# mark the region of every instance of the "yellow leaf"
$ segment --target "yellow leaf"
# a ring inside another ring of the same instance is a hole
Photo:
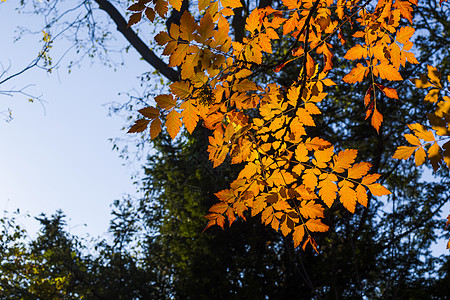
[[[294,229],[293,236],[294,246],[295,248],[299,246],[303,240],[305,234],[304,225],[299,225],[301,226],[296,226]]]
[[[171,138],[174,139],[177,135],[180,130],[182,123],[180,119],[181,115],[175,110],[171,110],[173,111],[170,111],[166,118],[166,123],[167,130]]]
[[[442,87],[441,83],[440,82],[441,75],[439,71],[436,68],[429,65],[427,65],[428,74],[428,78],[429,78],[431,83],[433,84],[437,87],[441,89]]]
[[[316,137],[312,138],[314,139],[308,138],[304,143],[308,151],[317,150],[319,150],[329,148],[332,146],[329,142],[323,139]]]
[[[255,30],[259,31],[261,27],[260,16],[260,12],[258,9],[254,9],[247,18],[246,21],[245,29],[251,33],[252,33],[252,35]],[[240,1],[238,0],[234,0],[236,1],[240,3]]]
[[[416,166],[418,166],[422,165],[425,161],[426,157],[426,153],[423,147],[418,147],[417,151],[415,153],[415,162]]]
[[[397,148],[396,151],[392,157],[392,158],[399,159],[408,159],[414,152],[417,148],[418,147],[401,146]]]
[[[247,79],[245,79],[243,80],[238,82],[234,84],[232,88],[233,88],[234,91],[243,92],[245,92],[255,90],[257,89],[257,87],[255,83]]]
[[[410,144],[417,146],[421,145],[421,142],[420,141],[415,135],[411,134],[404,134],[404,136]]]
[[[427,94],[424,99],[424,100],[432,103],[436,103],[437,102],[439,98],[439,94],[440,90],[438,89],[431,89]]]
[[[287,223],[288,222],[288,218],[284,218],[286,219],[281,223],[280,229],[283,235],[286,236],[292,231],[291,227],[290,229]]]
[[[329,226],[323,223],[322,223],[320,219],[310,219],[306,222],[305,226],[306,225],[308,229],[309,230],[313,232],[326,232],[329,228]]]
[[[316,174],[318,170],[316,169],[307,169],[304,171],[304,175],[302,177],[304,186],[311,189],[312,190],[314,190],[316,188],[317,184],[317,178]],[[319,172],[320,174],[320,171]]]
[[[333,167],[333,171],[340,173],[344,172],[346,168],[347,170],[351,165],[354,161],[357,155],[358,150],[352,149],[347,149],[343,151],[340,151],[337,156],[336,154],[333,158],[334,165]]]
[[[169,0],[170,5],[175,9],[178,11],[181,11],[182,1],[183,0]]]
[[[407,125],[410,129],[414,131],[415,135],[419,138],[424,140],[428,142],[434,142],[435,140],[433,133],[431,130],[426,129],[426,127],[418,123],[414,123],[416,124],[409,124]]]
[[[223,7],[236,8],[242,7],[240,0],[220,0],[221,3]]]
[[[297,161],[301,163],[309,160],[308,151],[305,144],[299,144],[296,149],[295,152],[295,157]]]
[[[249,162],[241,171],[239,174],[238,178],[245,178],[249,179],[253,177],[256,174],[260,172],[260,166],[259,166],[252,162]]]
[[[157,0],[153,2],[155,3],[155,9],[159,15],[160,15],[163,19],[168,11],[168,3],[164,0]]]
[[[349,169],[348,170],[348,178],[354,179],[358,179],[364,176],[365,176],[372,166],[370,163],[366,162],[363,162],[355,164]]]
[[[198,2],[198,6],[199,12],[205,9],[209,6],[210,2],[210,0],[199,0]]]
[[[151,139],[153,139],[157,137],[161,131],[161,120],[158,118],[157,118],[153,120],[150,126],[150,133]]]
[[[437,171],[442,160],[442,155],[440,151],[441,150],[436,141],[428,150],[428,156],[432,165],[434,171]]]
[[[171,55],[169,59],[169,66],[172,67],[178,66],[182,64],[184,62],[189,49],[189,44],[183,43],[180,44],[179,43],[175,50]]]

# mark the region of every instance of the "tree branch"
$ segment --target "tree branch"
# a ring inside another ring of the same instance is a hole
[[[94,0],[99,5],[100,9],[104,10],[114,22],[117,26],[117,30],[121,33],[143,58],[147,62],[151,65],[163,75],[168,79],[174,82],[179,80],[179,76],[178,72],[171,68],[154,53],[139,37],[132,29],[127,26],[127,22],[116,8],[107,0]]]

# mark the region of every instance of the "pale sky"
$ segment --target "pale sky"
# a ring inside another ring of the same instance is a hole
[[[138,75],[151,69],[132,51],[125,56],[125,65],[117,67],[116,71],[99,63],[85,60],[80,68],[75,67],[69,75],[64,67],[50,74],[38,69],[31,70],[0,87],[2,91],[12,87],[19,88],[33,84],[27,91],[39,95],[46,101],[45,110],[39,102],[29,103],[26,97],[18,95],[14,97],[0,96],[0,112],[11,109],[14,118],[10,123],[0,120],[0,214],[4,210],[12,211],[18,209],[35,217],[42,212],[50,214],[61,208],[68,217],[69,231],[74,234],[88,233],[94,236],[101,235],[107,230],[110,218],[110,203],[128,193],[136,196],[136,187],[132,185],[131,175],[139,169],[139,164],[131,165],[119,158],[118,151],[113,152],[109,138],[124,138],[126,133],[120,129],[126,125],[124,120],[117,116],[108,117],[108,103],[115,101],[128,101],[127,96],[119,96],[119,92],[127,92],[139,86]],[[17,71],[27,65],[40,49],[39,41],[43,36],[29,36],[13,44],[14,31],[17,25],[28,27],[37,26],[40,17],[20,16],[13,10],[15,0],[0,4],[0,31],[1,47],[0,61],[5,68],[11,63],[11,71]],[[27,222],[26,226],[32,232],[36,231],[37,222]],[[125,42],[122,37],[118,36],[119,42]],[[65,65],[71,60],[69,55]]]

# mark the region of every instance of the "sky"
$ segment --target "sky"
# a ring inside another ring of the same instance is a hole
[[[120,199],[127,194],[137,196],[136,187],[132,183],[131,177],[139,170],[139,164],[127,162],[121,159],[118,152],[112,150],[113,145],[108,139],[113,138],[126,138],[126,133],[122,129],[126,124],[124,118],[117,116],[108,116],[108,103],[128,101],[127,96],[118,94],[133,90],[139,83],[137,76],[150,69],[145,63],[139,60],[138,54],[131,51],[125,56],[124,66],[117,66],[115,70],[98,62],[86,60],[78,67],[73,68],[69,75],[65,67],[51,73],[37,69],[33,69],[0,86],[0,90],[30,86],[26,91],[35,95],[42,95],[43,103],[37,101],[29,102],[27,97],[19,95],[12,97],[0,95],[0,113],[12,109],[13,120],[9,122],[0,117],[0,211],[13,211],[17,209],[34,217],[42,213],[51,214],[60,209],[67,215],[68,231],[74,234],[97,236],[103,235],[108,228],[110,217],[110,204],[116,199]],[[27,65],[36,55],[40,49],[42,34],[27,36],[14,43],[16,25],[32,28],[38,27],[41,23],[41,17],[19,15],[13,10],[15,0],[0,4],[0,37],[1,41],[0,62],[4,67],[11,66],[11,73],[19,70]],[[38,227],[38,222],[23,218],[22,221],[31,234],[35,234]],[[74,53],[70,53],[62,64],[67,64]],[[119,42],[124,42],[124,38],[118,37]]]

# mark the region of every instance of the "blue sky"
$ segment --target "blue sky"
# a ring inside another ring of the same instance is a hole
[[[136,187],[132,185],[131,175],[139,170],[139,163],[131,164],[120,159],[118,153],[113,151],[109,138],[125,138],[125,131],[120,130],[126,125],[124,119],[118,116],[108,117],[108,103],[115,101],[125,101],[129,98],[118,94],[134,89],[139,83],[137,76],[150,68],[131,50],[125,57],[125,63],[114,70],[95,61],[85,60],[80,67],[73,68],[70,75],[64,67],[50,74],[38,69],[31,70],[0,87],[0,90],[23,87],[32,84],[26,91],[38,95],[42,94],[45,110],[38,101],[29,104],[27,97],[19,95],[12,97],[0,96],[0,112],[11,108],[14,119],[10,123],[0,120],[0,135],[2,143],[0,150],[0,210],[12,211],[18,208],[23,212],[35,216],[42,212],[50,214],[61,208],[66,213],[70,232],[76,234],[102,235],[107,229],[110,217],[110,205],[114,199],[119,199],[125,194],[136,195]],[[41,21],[40,17],[20,16],[13,11],[15,0],[0,4],[0,37],[2,42],[0,60],[4,67],[11,65],[11,72],[18,71],[34,58],[40,49],[41,35],[28,36],[13,44],[16,25],[32,28],[39,25]],[[38,222],[24,221],[30,232],[35,232]],[[62,64],[67,64],[71,58],[70,54]],[[118,36],[118,42],[124,42],[123,38]]]

